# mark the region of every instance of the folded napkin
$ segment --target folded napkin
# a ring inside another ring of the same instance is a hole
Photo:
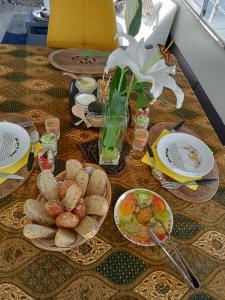
[[[27,164],[29,154],[30,150],[30,148],[27,152],[19,161],[14,164],[10,166],[5,168],[1,168],[0,171],[1,172],[3,173],[16,174],[17,172],[18,171]],[[36,143],[34,149],[34,156],[37,156],[38,150],[43,148],[42,144],[40,143]],[[0,184],[1,184],[7,180],[6,178],[0,178]]]
[[[152,146],[152,151],[154,156],[155,162],[156,167],[164,174],[165,174],[172,178],[176,181],[182,183],[194,180],[201,179],[201,177],[195,178],[197,177],[193,177],[193,178],[183,176],[176,173],[175,173],[166,167],[161,161],[158,155],[156,148],[158,143],[161,138],[169,133],[169,131],[165,129],[164,129],[159,136],[155,141]],[[147,151],[146,153],[142,159],[140,161],[148,165],[152,166],[152,163],[149,155]],[[192,190],[197,190],[198,186],[196,185],[190,185],[186,187],[190,188]]]

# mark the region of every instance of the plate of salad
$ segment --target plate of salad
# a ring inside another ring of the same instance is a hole
[[[167,235],[161,223],[162,221],[168,233],[171,233],[173,226],[173,215],[171,210],[168,204],[161,196],[154,192],[150,190],[144,189],[133,189],[129,190],[120,196],[116,203],[114,210],[114,216],[115,222],[119,230],[124,237],[130,241],[138,245],[145,246],[156,246],[147,232],[147,228],[151,227],[156,235],[161,242],[167,239]]]

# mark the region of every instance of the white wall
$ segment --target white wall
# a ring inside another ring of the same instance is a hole
[[[185,58],[187,62],[195,74],[199,81],[224,123],[225,123],[225,51],[210,35],[187,7],[182,0],[174,0],[178,6],[178,10],[173,25],[171,34],[177,46]]]

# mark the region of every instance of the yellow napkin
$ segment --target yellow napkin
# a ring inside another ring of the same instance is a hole
[[[154,156],[155,162],[156,167],[163,173],[174,179],[176,181],[182,183],[198,179],[201,179],[201,177],[195,178],[186,177],[175,173],[166,167],[161,161],[159,157],[157,152],[156,147],[158,143],[161,138],[169,133],[169,131],[165,129],[164,129],[159,136],[155,141],[152,146],[152,151]],[[148,165],[152,166],[152,163],[149,155],[147,151],[146,153],[142,159],[140,161]],[[196,185],[187,186],[187,187],[193,190],[197,190],[198,186]]]
[[[10,166],[5,168],[2,168],[1,167],[0,172],[5,173],[14,174],[27,164],[29,154],[30,150],[30,148],[27,153],[16,163]],[[36,143],[34,149],[34,156],[38,156],[37,155],[38,150],[43,148],[42,144],[40,143]],[[1,184],[7,180],[6,178],[0,178],[0,184]]]

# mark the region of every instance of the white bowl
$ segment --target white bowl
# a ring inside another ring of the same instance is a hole
[[[147,243],[138,241],[133,237],[127,233],[124,229],[120,227],[119,208],[120,205],[129,193],[141,192],[148,193],[150,197],[149,198],[149,204],[153,202],[152,201],[153,197],[156,197],[165,204],[165,209],[169,215],[168,225],[168,229],[169,234],[171,233],[173,226],[173,215],[169,205],[168,204],[164,198],[158,194],[150,190],[141,188],[135,188],[137,189],[132,189],[127,191],[120,196],[117,201],[114,208],[114,218],[116,225],[120,232],[126,239],[135,244],[142,246],[155,246],[155,242],[151,241]],[[160,239],[159,235],[158,237],[161,241],[161,242],[165,241],[168,237],[166,233],[165,234],[164,239]]]
[[[96,96],[94,94],[82,93],[78,93],[75,97],[75,104],[79,106],[81,106],[85,113],[89,112],[88,111],[88,105],[93,102],[96,101]]]
[[[76,80],[75,85],[79,91],[79,93],[86,93],[90,94],[94,92],[94,91],[97,87],[97,83],[95,79],[91,77],[85,76],[83,76]]]

